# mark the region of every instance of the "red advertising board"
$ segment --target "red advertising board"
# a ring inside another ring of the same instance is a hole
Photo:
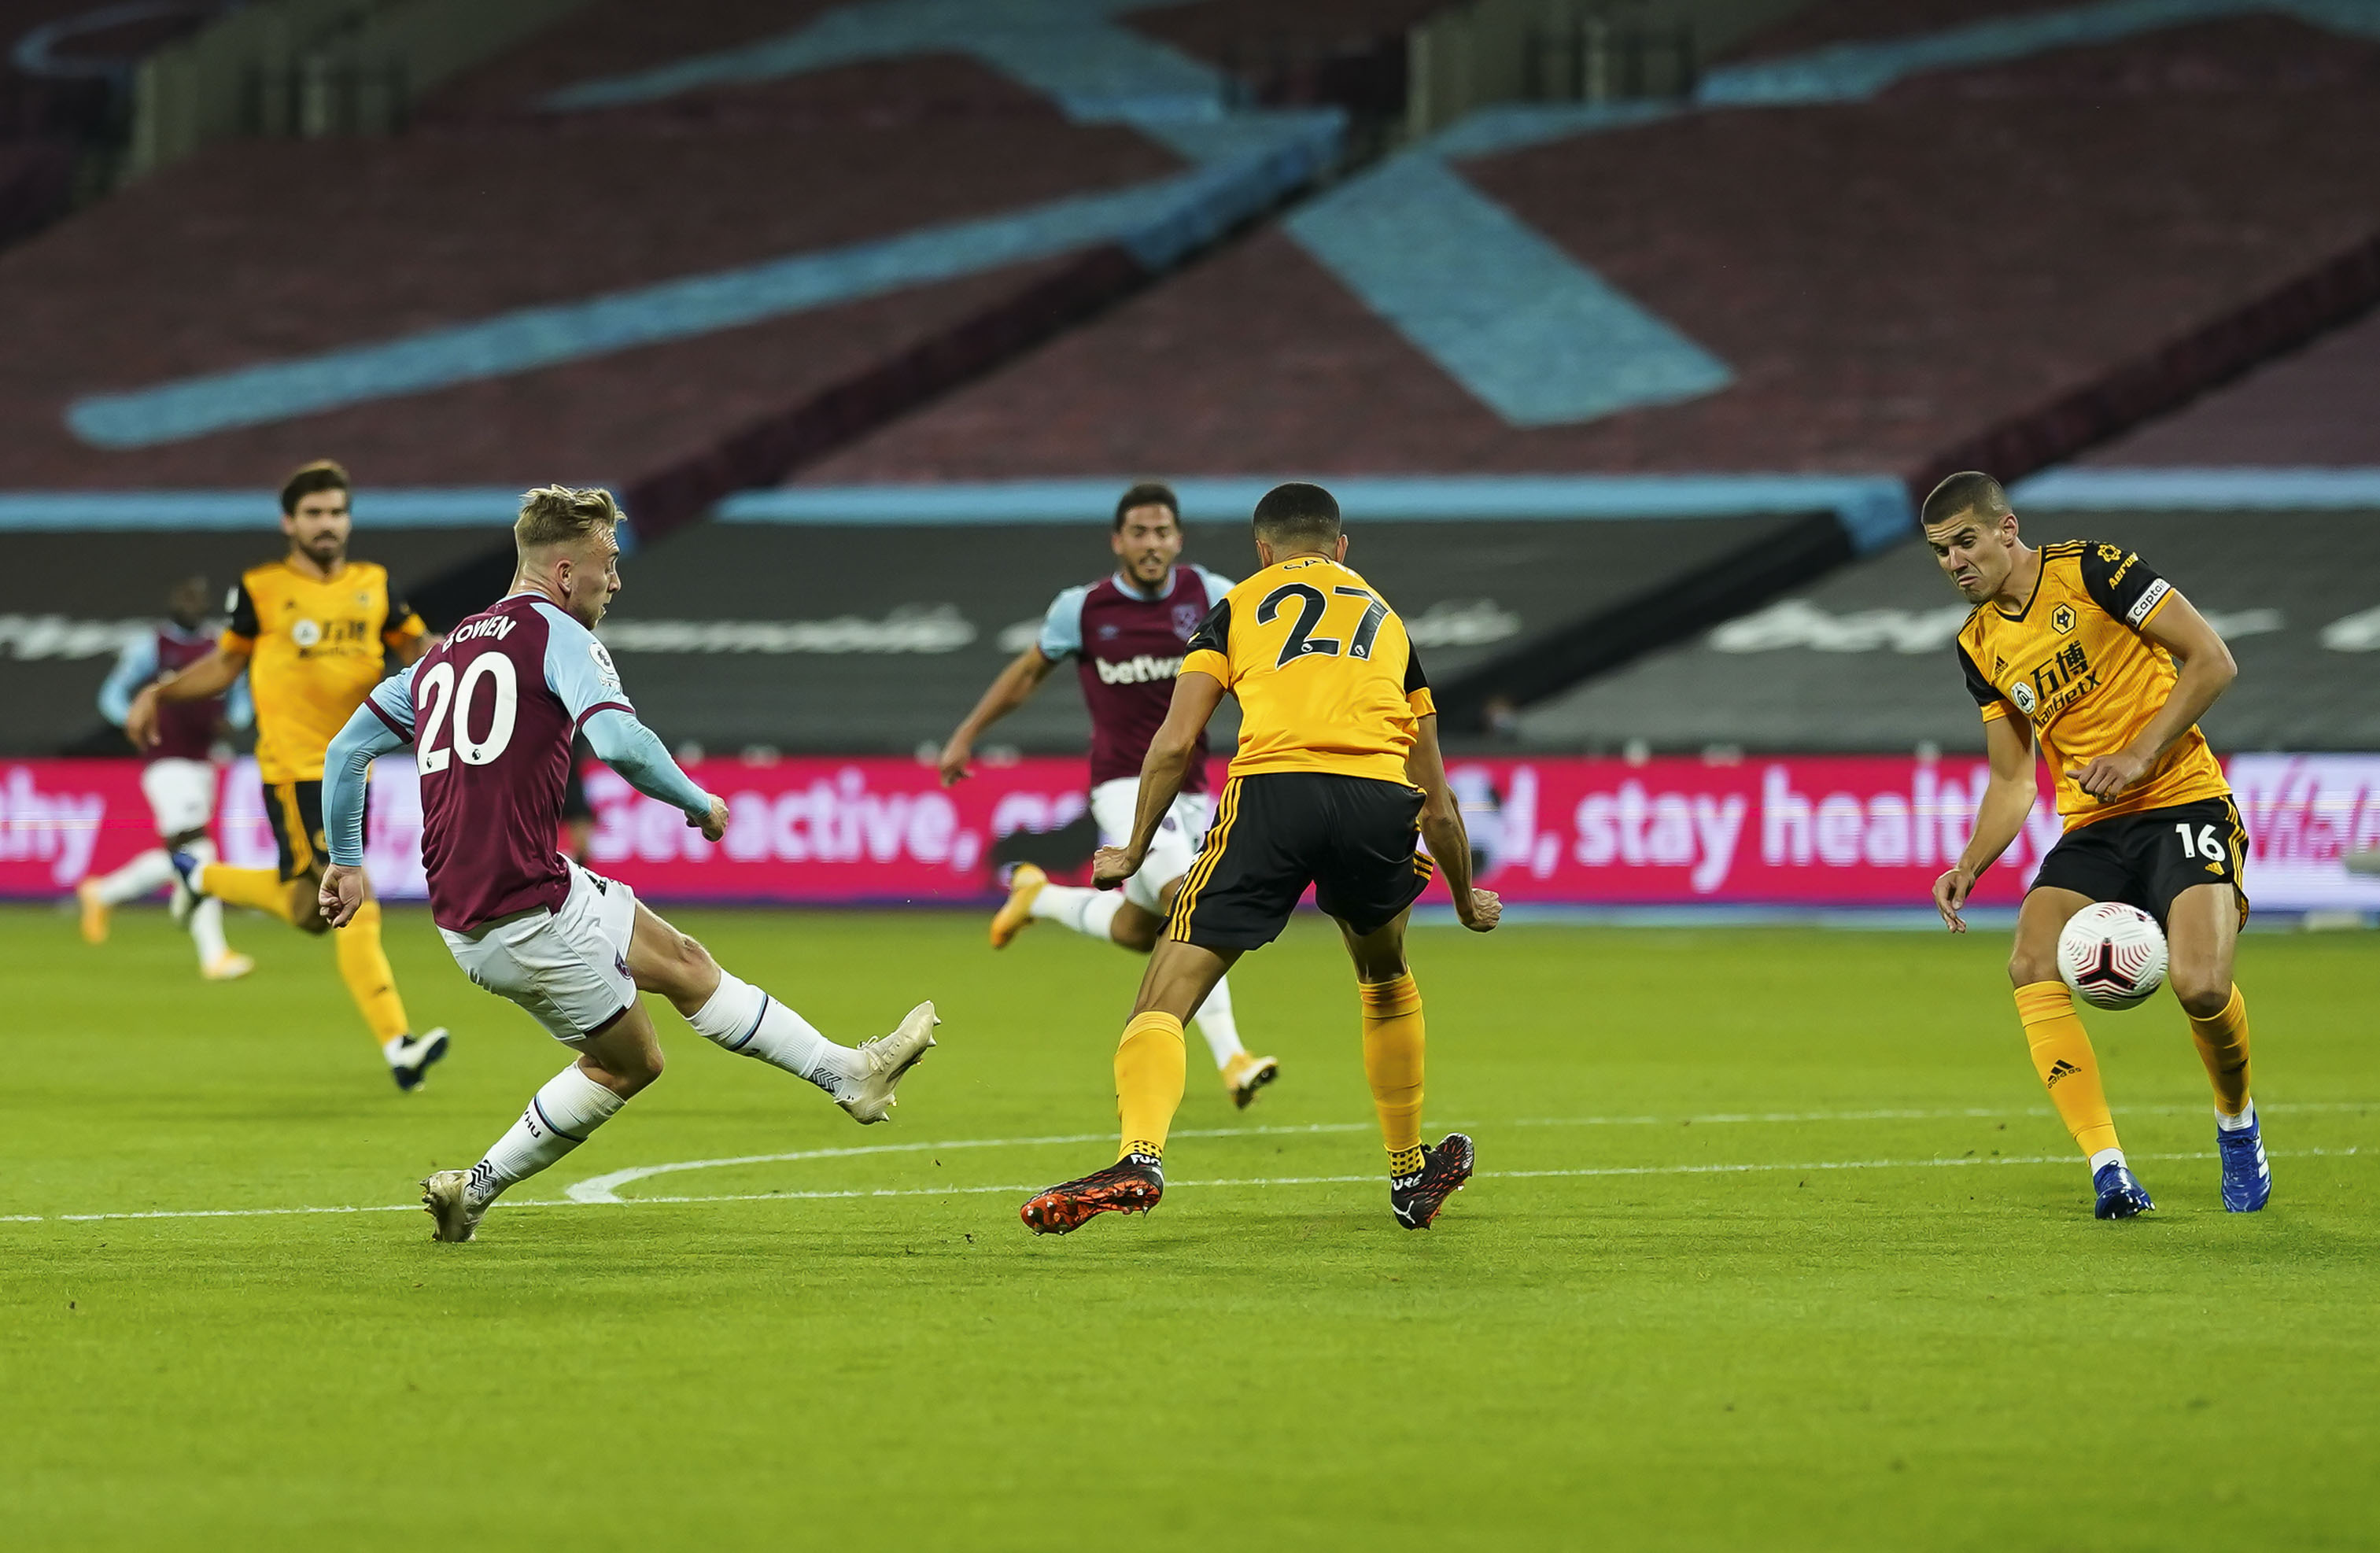
[[[1515,903],[1923,907],[1933,880],[1964,843],[1985,770],[1980,759],[1880,757],[1753,758],[1722,765],[1694,759],[1499,758],[1451,763],[1488,885]],[[698,762],[695,778],[729,800],[734,822],[721,843],[707,843],[668,807],[638,795],[608,770],[591,769],[586,784],[598,819],[589,864],[659,901],[973,904],[995,894],[989,856],[1002,836],[1062,828],[1086,807],[1081,761],[1049,758],[980,768],[972,780],[944,790],[932,769],[907,758],[830,758]],[[2338,855],[2380,842],[2380,759],[2365,757],[2243,757],[2231,763],[2255,849],[2250,893],[2267,907],[2380,905],[2380,883],[2345,874]],[[155,843],[134,762],[113,760],[0,762],[0,897],[51,898]],[[392,900],[420,896],[418,789],[409,759],[398,757],[375,768],[369,862],[378,889]],[[273,857],[252,764],[226,767],[216,832],[228,860],[262,865]],[[1979,904],[2013,904],[2059,828],[2045,796],[2020,839],[1976,892]]]

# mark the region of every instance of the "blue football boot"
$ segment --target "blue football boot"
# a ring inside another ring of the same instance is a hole
[[[2218,1154],[2221,1163],[2221,1195],[2227,1211],[2240,1213],[2259,1211],[2268,1202],[2271,1193],[2271,1173],[2262,1144],[2259,1125],[2252,1119],[2250,1126],[2237,1130],[2217,1129]]]
[[[2096,1196],[2095,1217],[2100,1219],[2128,1219],[2155,1208],[2148,1193],[2124,1164],[2112,1162],[2095,1171],[2093,1179]]]

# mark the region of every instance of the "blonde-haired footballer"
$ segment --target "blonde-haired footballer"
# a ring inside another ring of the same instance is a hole
[[[521,1116],[470,1170],[442,1170],[420,1182],[437,1242],[470,1242],[486,1210],[505,1189],[555,1164],[662,1075],[664,1061],[641,991],[662,993],[706,1039],[811,1082],[863,1125],[887,1118],[900,1080],[933,1044],[934,1004],[917,1003],[894,1033],[850,1049],[830,1041],[792,1009],[722,969],[707,951],[645,906],[625,885],[587,872],[556,847],[576,737],[645,795],[670,805],[712,843],[727,832],[729,806],[691,781],[637,715],[608,651],[592,633],[619,589],[619,507],[608,490],[546,486],[525,493],[515,527],[517,564],[511,589],[488,609],[462,622],[412,670],[378,686],[329,746],[324,799],[332,861],[321,882],[321,910],[346,932],[363,901],[364,777],[374,758],[412,744],[422,786],[422,858],[432,917],[457,964],[477,985],[516,1004],[573,1052],[575,1061],[537,1091]]]
[[[1067,1233],[1103,1211],[1148,1211],[1162,1198],[1162,1150],[1185,1086],[1184,1022],[1242,954],[1275,939],[1310,883],[1322,911],[1337,920],[1355,967],[1361,1001],[1363,1061],[1389,1157],[1390,1210],[1404,1228],[1424,1230],[1473,1171],[1473,1140],[1456,1132],[1431,1147],[1421,1143],[1425,1028],[1420,997],[1403,954],[1408,911],[1434,874],[1415,843],[1426,836],[1464,927],[1488,932],[1501,916],[1497,896],[1471,887],[1469,843],[1439,753],[1433,698],[1401,619],[1364,579],[1343,564],[1348,544],[1335,500],[1320,487],[1294,482],[1270,491],[1254,511],[1254,541],[1263,570],[1231,589],[1190,638],[1165,722],[1148,745],[1130,840],[1095,854],[1094,882],[1112,890],[1141,869],[1208,722],[1227,690],[1240,700],[1241,739],[1202,852],[1180,888],[1114,1059],[1123,1141],[1114,1165],[1040,1192],[1021,1207],[1023,1221],[1038,1233]]]
[[[2053,769],[2065,834],[2039,867],[2020,913],[2009,972],[2036,1072],[2093,1170],[2096,1218],[2129,1219],[2155,1206],[2127,1167],[2089,1038],[2058,968],[2058,939],[2070,917],[2094,902],[2126,902],[2156,916],[2169,939],[2171,981],[2215,1092],[2222,1200],[2230,1212],[2258,1211],[2272,1189],[2250,1089],[2249,1029],[2243,998],[2231,979],[2236,937],[2249,909],[2240,881],[2248,843],[2226,777],[2195,723],[2238,674],[2225,642],[2182,595],[2127,548],[2082,540],[2028,547],[2003,490],[1989,475],[1968,471],[1947,478],[1925,500],[1921,523],[1940,566],[1975,609],[1956,641],[1964,680],[1983,716],[1991,772],[1968,846],[1935,884],[1934,901],[1952,932],[1966,930],[1959,913],[1977,879],[2016,837],[2035,799],[2034,739]]]
[[[188,893],[260,910],[313,936],[329,930],[316,900],[327,850],[321,800],[324,756],[330,742],[383,676],[389,657],[408,667],[429,649],[432,639],[419,616],[394,596],[383,566],[349,559],[350,481],[344,467],[324,460],[295,470],[281,491],[281,528],[288,541],[285,556],[244,573],[230,600],[231,619],[211,654],[140,692],[124,722],[135,746],[147,748],[157,741],[162,707],[217,697],[246,671],[258,730],[256,757],[279,855],[276,868],[241,868],[176,852],[174,863]],[[380,907],[367,897],[355,922],[334,940],[338,971],[400,1090],[415,1090],[449,1044],[443,1027],[415,1037],[382,943]]]

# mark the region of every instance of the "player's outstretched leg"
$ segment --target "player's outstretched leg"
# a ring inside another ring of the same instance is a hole
[[[897,1103],[896,1089],[903,1077],[936,1042],[932,1033],[939,1021],[931,1001],[917,1003],[892,1032],[849,1049],[829,1040],[791,1008],[720,967],[702,946],[638,903],[627,964],[638,988],[667,996],[699,1035],[728,1050],[758,1059],[817,1086],[862,1125],[882,1122]]]
[[[254,970],[254,959],[229,948],[223,927],[223,903],[211,897],[193,900],[186,922],[196,949],[202,977],[209,980],[227,981],[241,978]],[[202,867],[214,859],[215,850],[211,840],[200,835],[178,840],[176,848],[198,859]]]
[[[1342,921],[1342,932],[1356,968],[1362,1010],[1364,1063],[1388,1154],[1391,1214],[1406,1229],[1428,1229],[1448,1197],[1463,1186],[1474,1171],[1475,1147],[1468,1135],[1451,1133],[1433,1148],[1421,1143],[1426,1031],[1422,1000],[1403,955],[1404,913],[1371,933],[1360,936]]]
[[[76,887],[79,914],[79,929],[85,941],[95,945],[105,942],[110,933],[110,915],[114,907],[149,894],[172,883],[176,876],[166,850],[161,847],[143,852],[107,875],[85,878]]]
[[[2229,884],[2208,884],[2183,891],[2168,906],[2168,928],[2172,952],[2170,983],[2190,1021],[2193,1041],[2214,1090],[2221,1196],[2228,1212],[2257,1212],[2268,1203],[2273,1184],[2251,1091],[2250,1033],[2244,997],[2230,977],[2240,907]]]
[[[381,906],[369,894],[351,920],[333,937],[339,974],[400,1092],[411,1093],[424,1085],[429,1068],[446,1055],[450,1045],[447,1031],[442,1026],[416,1035],[410,1028],[408,1017],[382,944]]]
[[[1104,1212],[1145,1212],[1158,1205],[1163,1191],[1162,1158],[1172,1118],[1183,1098],[1186,1074],[1183,1017],[1202,1000],[1236,955],[1170,940],[1160,944],[1151,958],[1133,1015],[1113,1059],[1122,1129],[1118,1158],[1113,1165],[1037,1194],[1019,1209],[1022,1220],[1038,1234],[1065,1234]]]
[[[1127,904],[1123,892],[1050,883],[1046,871],[1034,864],[1020,863],[1011,871],[1008,897],[991,920],[990,936],[992,948],[1004,948],[1035,921],[1052,920],[1084,936],[1147,952],[1148,943],[1135,944],[1115,930],[1117,916]]]
[[[183,880],[188,898],[177,895],[176,908],[185,912],[197,898],[209,898],[258,910],[290,925],[298,922],[292,902],[304,905],[294,894],[290,882],[283,880],[277,869],[236,867],[184,849],[175,855],[175,867]]]
[[[1225,1088],[1237,1108],[1245,1110],[1254,1101],[1259,1091],[1278,1079],[1280,1067],[1277,1058],[1254,1054],[1245,1048],[1237,1030],[1228,977],[1219,980],[1197,1011],[1194,1020],[1215,1062]]]
[[[2056,1110],[2089,1161],[2095,1195],[2095,1218],[2129,1219],[2155,1207],[2147,1192],[2130,1171],[2103,1088],[2095,1055],[2070,993],[2056,969],[2056,942],[2067,918],[2092,903],[2076,892],[2040,887],[2028,893],[2021,912],[2010,971],[2016,1006],[2034,1067]]]
[[[1118,891],[1054,885],[1037,866],[1020,863],[1011,875],[1009,898],[993,918],[990,938],[994,948],[1004,947],[1035,920],[1054,920],[1078,932],[1144,954],[1154,951],[1182,878],[1178,875],[1153,892],[1143,891],[1141,875]],[[1245,1109],[1280,1075],[1279,1059],[1249,1052],[1237,1028],[1228,977],[1219,980],[1192,1018],[1211,1054],[1225,1088],[1236,1108]]]

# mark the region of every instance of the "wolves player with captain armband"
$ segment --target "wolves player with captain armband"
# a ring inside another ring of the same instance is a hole
[[[407,674],[383,681],[330,746],[322,802],[331,859],[322,885],[322,912],[343,928],[363,901],[362,826],[366,770],[376,756],[414,745],[423,807],[422,852],[433,917],[457,963],[479,986],[517,1003],[576,1055],[471,1171],[443,1170],[421,1182],[437,1241],[468,1242],[489,1204],[504,1189],[558,1161],[662,1074],[662,1055],[639,991],[662,993],[706,1039],[808,1079],[863,1125],[886,1119],[900,1080],[933,1043],[934,1004],[920,1001],[892,1034],[850,1049],[832,1042],[785,1005],[718,966],[705,949],[637,901],[630,891],[563,857],[556,847],[574,734],[640,792],[680,809],[709,841],[721,839],[729,821],[726,803],[695,784],[635,714],[608,652],[591,633],[619,588],[616,504],[608,491],[544,487],[526,494],[515,528],[519,567],[507,595],[459,625]]]

